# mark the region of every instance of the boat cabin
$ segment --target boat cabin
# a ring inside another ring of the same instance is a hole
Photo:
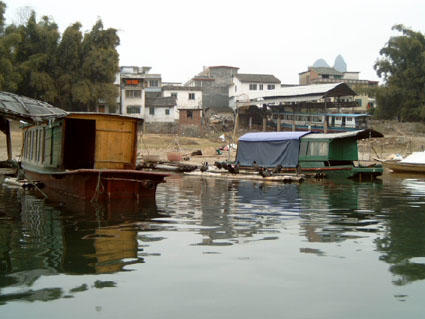
[[[28,166],[42,170],[57,171],[80,169],[134,169],[136,165],[136,153],[138,132],[141,128],[142,119],[111,114],[89,113],[71,113],[66,117],[38,125],[28,127],[24,129],[22,163]]]

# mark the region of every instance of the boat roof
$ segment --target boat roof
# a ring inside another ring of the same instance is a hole
[[[297,140],[306,135],[310,133],[309,131],[305,132],[306,131],[302,132],[297,131],[299,132],[263,132],[247,133],[240,137],[238,141],[251,142],[261,142],[272,141],[293,140]]]
[[[363,114],[346,113],[329,113],[325,115],[332,116],[349,117],[370,117],[370,115],[368,114],[363,113]]]
[[[361,130],[345,132],[337,133],[312,133],[305,137],[302,138],[305,139],[336,139],[354,137],[358,140],[361,139],[365,139],[371,137],[381,137],[385,136],[383,134],[372,129],[364,129],[366,130]]]
[[[116,113],[108,113],[90,112],[70,112],[72,113],[68,113],[67,117],[72,118],[74,115],[79,117],[90,116],[99,116],[114,117],[119,118],[130,119],[139,121],[143,121],[143,119],[139,117],[133,116],[124,115]]]
[[[69,113],[61,109],[53,106],[45,102],[7,92],[0,92],[0,117],[8,118],[17,120],[21,120],[29,122],[40,122],[52,119],[66,117]]]

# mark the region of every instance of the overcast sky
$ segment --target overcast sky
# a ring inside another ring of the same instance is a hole
[[[305,1],[300,0],[286,1],[259,0],[255,1],[189,0],[111,1],[85,0],[60,1],[56,0],[3,0],[7,5],[6,13],[7,23],[20,21],[19,13],[21,8],[28,6],[35,10],[39,19],[44,15],[52,17],[62,32],[70,25],[78,21],[82,23],[84,31],[89,31],[99,17],[106,28],[117,28],[121,43],[118,49],[121,65],[152,66],[152,73],[161,73],[163,81],[185,82],[202,70],[203,66],[224,65],[239,67],[239,73],[257,73],[274,74],[284,83],[298,84],[298,73],[303,72],[319,58],[324,58],[332,67],[336,56],[340,54],[344,57],[348,71],[359,71],[361,79],[378,80],[373,67],[380,51],[391,35],[398,35],[390,28],[395,24],[402,24],[425,34],[425,0],[407,0]]]

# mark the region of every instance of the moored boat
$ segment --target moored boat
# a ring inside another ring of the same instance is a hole
[[[64,117],[53,121],[37,123],[24,128],[22,161],[21,163],[26,179],[39,182],[48,190],[64,195],[86,200],[97,199],[101,200],[122,199],[139,199],[143,197],[154,197],[158,184],[163,182],[167,174],[141,171],[136,169],[136,152],[141,129],[142,120],[136,118],[118,115],[98,113],[71,113]]]
[[[350,132],[327,134],[304,132],[278,132],[256,133],[248,133],[239,138],[236,160],[243,167],[266,167],[270,168],[279,166],[288,171],[296,171],[303,174],[333,178],[343,177],[364,180],[372,180],[383,174],[383,167],[379,164],[366,165],[354,164],[359,161],[357,140],[372,137],[383,137],[381,133],[368,129]]]
[[[406,173],[425,174],[425,151],[420,152],[415,152],[403,159],[399,160],[389,160],[383,161],[384,167],[387,168],[396,173]]]

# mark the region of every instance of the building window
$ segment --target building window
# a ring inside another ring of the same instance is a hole
[[[268,90],[274,90],[275,89],[275,85],[273,84],[268,84],[267,87]]]
[[[126,90],[125,93],[126,98],[141,98],[141,90]]]
[[[189,100],[195,100],[195,93],[189,93]]]
[[[193,119],[193,111],[189,110],[187,112],[187,119]]]
[[[159,81],[157,80],[150,80],[149,83],[149,87],[159,87]]]
[[[259,84],[259,90],[263,90],[263,84]]]
[[[149,107],[149,113],[150,115],[154,115],[155,113],[155,108],[153,107]]]
[[[257,84],[249,84],[249,90],[257,90]]]
[[[177,98],[177,94],[178,93],[174,92],[172,94],[171,92],[171,97],[173,97]]]
[[[140,109],[142,108],[138,105],[133,105],[131,106],[127,106],[127,114],[140,114]]]
[[[170,115],[170,109],[165,109],[165,115]]]
[[[235,84],[235,92],[237,92],[237,86]]]

